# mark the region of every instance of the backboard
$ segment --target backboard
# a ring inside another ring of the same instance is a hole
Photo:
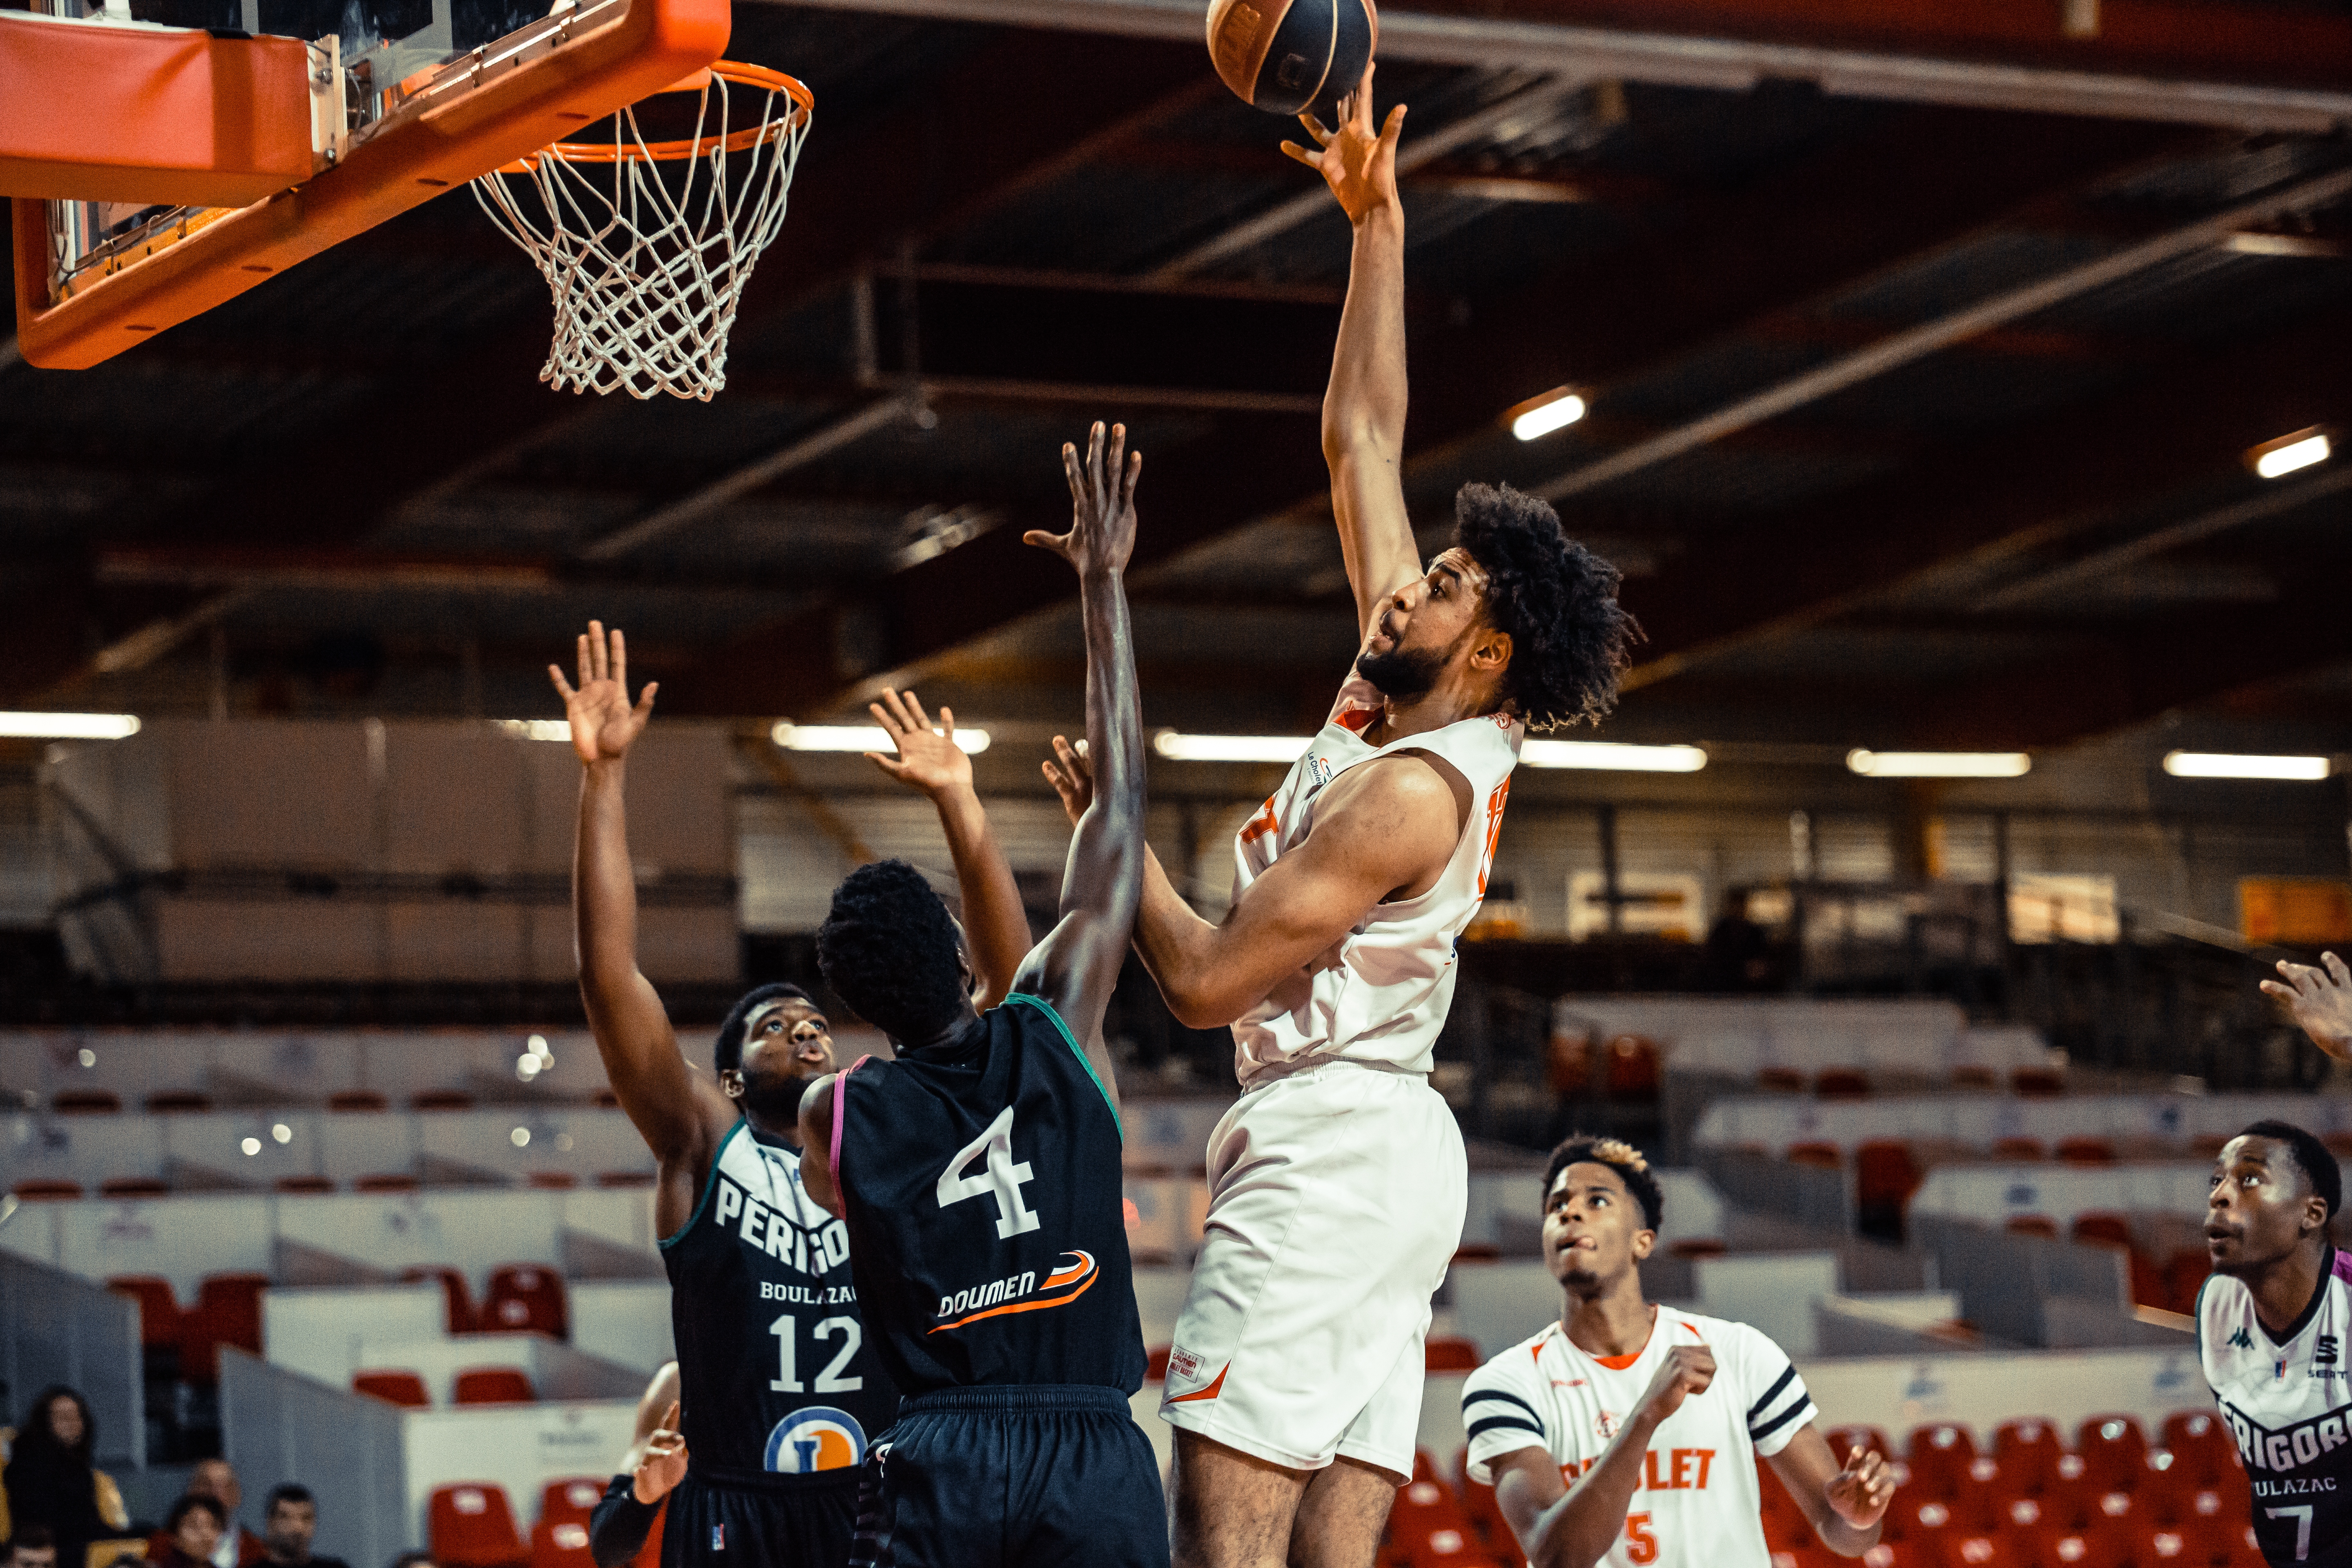
[[[729,0],[559,0],[551,13],[541,0],[34,0],[62,21],[173,26],[290,37],[309,44],[315,103],[301,110],[316,152],[310,175],[244,206],[200,206],[17,196],[12,205],[19,348],[29,363],[52,368],[86,368],[251,288],[288,267],[702,70],[720,56],[729,35]]]

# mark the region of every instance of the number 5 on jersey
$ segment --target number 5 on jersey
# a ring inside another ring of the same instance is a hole
[[[1041,1228],[1041,1218],[1026,1205],[1021,1187],[1034,1178],[1029,1163],[1013,1159],[1013,1109],[1008,1105],[979,1137],[957,1152],[940,1173],[936,1189],[938,1205],[943,1209],[954,1204],[984,1195],[993,1195],[996,1205],[996,1235],[1001,1240]],[[964,1174],[967,1165],[985,1155],[985,1167],[979,1174]]]

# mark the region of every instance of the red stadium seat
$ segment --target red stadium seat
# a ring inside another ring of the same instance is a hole
[[[2082,1135],[2062,1138],[2057,1143],[2054,1152],[2057,1159],[2066,1163],[2080,1165],[2106,1165],[2115,1163],[2116,1158],[2112,1144],[2104,1137]]]
[[[421,1378],[413,1372],[394,1370],[356,1372],[352,1379],[353,1392],[375,1397],[405,1408],[428,1408],[431,1403],[429,1394]]]
[[[655,1184],[655,1173],[648,1171],[608,1171],[597,1173],[594,1184],[601,1189],[649,1188]]]
[[[1963,1064],[1952,1068],[1948,1080],[1955,1088],[1982,1089],[1989,1089],[1996,1088],[1999,1082],[1998,1075],[1991,1068],[1976,1064]]]
[[[438,1568],[520,1568],[530,1562],[530,1551],[518,1532],[511,1509],[503,1489],[492,1482],[456,1484],[434,1489],[428,1503],[428,1546]]]
[[[2235,1444],[2226,1427],[2212,1411],[2179,1411],[2166,1417],[2161,1428],[2161,1443],[2174,1457],[2173,1478],[2177,1485],[2198,1489],[2218,1486],[2227,1472],[2240,1468]]]
[[[336,1184],[331,1177],[314,1175],[293,1175],[278,1177],[273,1184],[276,1192],[289,1195],[319,1195],[331,1194],[336,1191]]]
[[[365,1194],[408,1194],[419,1191],[421,1184],[416,1175],[404,1173],[381,1173],[362,1175],[355,1179],[352,1184],[354,1192]]]
[[[1866,1098],[1871,1092],[1870,1079],[1863,1069],[1852,1068],[1830,1068],[1820,1072],[1814,1081],[1814,1091],[1819,1098],[1825,1100],[1851,1100]]]
[[[110,1199],[127,1200],[167,1196],[171,1191],[169,1184],[160,1178],[142,1176],[110,1178],[101,1182],[100,1190],[102,1196]]]
[[[2012,1233],[2034,1236],[2053,1239],[2058,1237],[2056,1222],[2048,1216],[2040,1215],[2019,1215],[2011,1216],[2005,1223],[2005,1228]]]
[[[1606,1082],[1609,1097],[1613,1100],[1655,1100],[1660,1089],[1661,1051],[1656,1042],[1637,1035],[1622,1035],[1610,1040],[1606,1060]]]
[[[437,1282],[443,1289],[445,1300],[445,1325],[447,1332],[454,1336],[478,1331],[479,1318],[466,1278],[459,1270],[444,1266],[433,1267],[413,1267],[403,1271],[400,1277],[404,1282]]]
[[[562,1279],[555,1271],[539,1265],[505,1265],[492,1272],[478,1320],[482,1331],[540,1331],[560,1339],[568,1337],[568,1308]]]
[[[207,1277],[201,1282],[196,1303],[183,1314],[182,1359],[183,1373],[194,1382],[209,1383],[216,1378],[219,1348],[229,1345],[257,1356],[263,1352],[261,1297],[271,1282],[266,1274],[230,1273]]]
[[[173,1089],[155,1092],[147,1096],[144,1102],[147,1111],[158,1114],[199,1113],[208,1112],[214,1109],[214,1103],[210,1096],[195,1090]]]
[[[1517,1541],[1500,1510],[1494,1487],[1467,1479],[1465,1447],[1457,1463],[1457,1472],[1465,1476],[1460,1493],[1465,1512],[1492,1554],[1516,1563],[1521,1562]]]
[[[586,1523],[604,1494],[605,1482],[592,1477],[577,1477],[548,1483],[542,1490],[539,1519],[542,1524],[550,1521]]]
[[[114,1114],[121,1110],[121,1100],[111,1090],[86,1089],[60,1090],[51,1097],[51,1110],[55,1114],[67,1115]]]
[[[1800,1092],[1805,1088],[1805,1079],[1801,1073],[1794,1069],[1777,1067],[1765,1067],[1757,1072],[1755,1081],[1759,1089],[1777,1092]]]
[[[462,1090],[443,1089],[420,1091],[410,1098],[411,1110],[422,1112],[453,1111],[471,1110],[475,1104],[474,1095]]]
[[[1860,1144],[1855,1151],[1855,1198],[1863,1228],[1883,1234],[1899,1234],[1906,1203],[1925,1179],[1906,1143],[1890,1140],[1870,1140]]]
[[[597,1089],[590,1097],[591,1104],[599,1109],[619,1109],[620,1103],[617,1093],[608,1087]]]
[[[2038,1139],[2023,1136],[2009,1136],[1996,1140],[1992,1152],[1997,1158],[2006,1161],[2020,1162],[2040,1162],[2047,1157],[2046,1146]]]
[[[1874,1451],[1889,1459],[1896,1458],[1895,1450],[1884,1432],[1874,1426],[1864,1425],[1848,1425],[1832,1428],[1825,1434],[1832,1452],[1841,1465],[1844,1464],[1851,1453],[1857,1449]]]
[[[604,1491],[602,1483],[587,1477],[549,1483],[543,1489],[539,1516],[531,1535],[533,1568],[591,1568],[593,1560],[588,1550],[590,1515]]]
[[[1726,1257],[1728,1246],[1721,1239],[1717,1237],[1685,1237],[1671,1243],[1668,1247],[1669,1256],[1688,1258]]]
[[[527,1186],[536,1190],[569,1191],[578,1187],[578,1178],[573,1173],[541,1170],[529,1173],[526,1178]]]
[[[2089,1417],[2079,1429],[2077,1447],[2085,1466],[2085,1481],[2095,1492],[2128,1492],[2136,1489],[2146,1471],[2147,1442],[2138,1422],[2129,1415],[2114,1414]]]
[[[458,1371],[453,1382],[452,1405],[460,1405],[537,1404],[537,1395],[526,1374],[513,1367],[483,1367]]]
[[[182,1313],[170,1280],[153,1275],[127,1275],[110,1278],[106,1282],[109,1290],[134,1298],[141,1308],[141,1333],[142,1348],[151,1348],[180,1342]]]
[[[60,1179],[29,1179],[16,1183],[11,1190],[15,1196],[25,1202],[75,1201],[84,1196],[84,1190],[80,1183]]]
[[[362,1113],[383,1112],[389,1110],[389,1102],[384,1095],[372,1090],[359,1089],[333,1092],[328,1098],[328,1110],[338,1113]]]
[[[2194,1313],[2199,1294],[2210,1273],[2210,1256],[2202,1247],[2176,1251],[2164,1266],[2168,1307],[2172,1310],[2186,1315]]]
[[[1458,1373],[1476,1371],[1483,1362],[1475,1343],[1468,1339],[1450,1337],[1431,1337],[1425,1342],[1425,1371],[1429,1373]]]
[[[2125,1215],[2108,1211],[2091,1211],[2077,1215],[2070,1228],[2072,1238],[2077,1243],[2116,1246],[2128,1248],[2132,1244],[2128,1222]]]
[[[1911,1473],[1906,1490],[1925,1500],[1948,1500],[1955,1496],[1967,1480],[1969,1467],[1978,1456],[1972,1435],[1967,1426],[1946,1421],[1915,1428],[1906,1443],[1906,1459]]]
[[[1835,1170],[1843,1167],[1843,1152],[1837,1144],[1823,1142],[1801,1142],[1789,1146],[1786,1158],[1793,1164]]]
[[[1161,1345],[1149,1348],[1147,1354],[1146,1381],[1165,1383],[1172,1346]]]
[[[2056,1069],[2045,1068],[2020,1068],[2011,1070],[2011,1086],[2013,1092],[2021,1097],[2049,1098],[2062,1096],[2064,1091],[2063,1074]]]
[[[2003,1423],[1995,1431],[1992,1455],[2002,1484],[2013,1494],[2037,1495],[2056,1481],[2062,1447],[2057,1430],[2051,1423],[2034,1418],[2025,1418]]]

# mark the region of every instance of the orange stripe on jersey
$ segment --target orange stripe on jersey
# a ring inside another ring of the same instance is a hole
[[[1625,1370],[1633,1366],[1644,1352],[1637,1351],[1624,1355],[1591,1358],[1599,1364],[1611,1370]]]
[[[1243,844],[1251,843],[1269,833],[1275,832],[1278,826],[1274,797],[1269,797],[1264,804],[1261,810],[1241,831],[1239,836]]]
[[[1064,1293],[1049,1297],[1041,1294],[992,1307],[933,1327],[927,1332],[935,1334],[997,1316],[1064,1307],[1088,1290],[1098,1277],[1098,1268],[1092,1256],[1080,1250],[1064,1256],[1075,1256],[1082,1261],[1053,1272],[1040,1289],[1041,1292],[1064,1288]]]
[[[1511,783],[1507,776],[1491,793],[1488,800],[1485,843],[1476,886],[1478,898],[1483,901],[1497,846],[1501,823]]]
[[[1360,734],[1379,717],[1383,710],[1376,707],[1346,710],[1333,716],[1331,722],[1350,732]]]

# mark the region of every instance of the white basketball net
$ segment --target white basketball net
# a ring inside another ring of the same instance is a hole
[[[814,116],[806,100],[796,100],[781,74],[720,61],[705,78],[690,137],[649,144],[640,133],[634,107],[614,115],[613,144],[562,143],[473,181],[476,196],[493,221],[532,258],[551,289],[555,319],[553,342],[540,378],[558,389],[609,394],[620,389],[643,401],[659,393],[707,401],[724,386],[729,332],[755,262],[782,228],[798,153]],[[761,111],[729,130],[735,89]]]

